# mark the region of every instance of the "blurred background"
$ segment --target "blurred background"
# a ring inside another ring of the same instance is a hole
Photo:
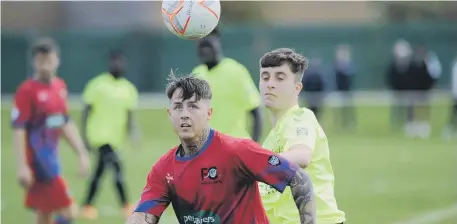
[[[457,187],[456,84],[452,68],[457,61],[457,2],[291,2],[283,1],[245,2],[223,1],[220,26],[224,55],[233,58],[248,68],[255,83],[259,81],[258,70],[259,58],[267,51],[281,47],[292,48],[310,58],[310,67],[303,81],[302,105],[314,110],[328,136],[336,179],[335,191],[339,206],[347,215],[348,223],[457,223]],[[196,42],[179,39],[168,31],[163,24],[160,10],[161,2],[38,2],[10,2],[1,2],[1,55],[2,131],[2,175],[1,220],[5,223],[31,223],[32,217],[22,205],[23,193],[17,186],[9,122],[12,96],[21,82],[32,75],[30,44],[39,37],[51,37],[59,44],[61,51],[61,65],[58,73],[67,83],[69,89],[73,116],[79,124],[81,104],[80,94],[88,80],[107,69],[107,53],[113,49],[121,49],[126,52],[128,59],[127,78],[141,91],[139,115],[143,138],[140,146],[128,146],[122,152],[131,198],[139,197],[147,173],[154,162],[178,141],[166,119],[167,100],[163,92],[170,67],[186,74],[199,64]],[[106,181],[96,205],[101,215],[97,223],[123,223],[111,184]],[[74,156],[63,143],[62,155],[64,172],[77,202],[82,200],[86,183],[75,177],[76,163]],[[162,223],[177,223],[170,208],[163,219]],[[269,132],[267,119],[263,136]],[[414,66],[424,61],[426,67]],[[78,219],[76,223],[93,223]],[[340,66],[341,62],[351,66]]]

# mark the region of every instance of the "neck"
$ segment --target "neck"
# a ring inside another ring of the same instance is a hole
[[[118,78],[122,76],[122,72],[116,71],[111,71],[110,73],[114,78]]]
[[[181,153],[180,151],[181,156],[192,156],[194,155],[201,149],[208,139],[210,131],[210,128],[206,128],[199,136],[193,139],[185,140],[181,140],[182,149]]]
[[[207,65],[208,69],[209,70],[210,70],[218,65],[221,61],[223,57],[221,56],[223,55],[218,55],[214,61],[210,62],[206,62],[205,64]]]
[[[219,64],[219,61],[216,61],[212,62],[207,62],[206,65],[208,68],[208,70],[210,70]]]
[[[270,109],[270,121],[273,127],[274,127],[279,119],[289,110],[296,105],[298,104],[296,103],[293,104],[285,108],[279,109]]]
[[[52,74],[48,75],[46,75],[36,74],[35,77],[35,79],[39,81],[40,82],[48,84],[52,82],[50,81],[52,81],[54,76]]]

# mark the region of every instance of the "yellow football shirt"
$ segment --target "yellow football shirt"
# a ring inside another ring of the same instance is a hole
[[[110,73],[102,73],[89,81],[86,85],[83,92],[83,99],[85,103],[91,105],[91,111],[88,118],[86,134],[90,145],[97,148],[105,144],[110,144],[116,148],[121,148],[127,136],[128,111],[135,109],[138,103],[138,92],[136,88],[131,82],[124,78],[114,78]]]
[[[309,147],[313,150],[312,158],[308,167],[305,169],[311,178],[316,195],[317,224],[333,224],[340,223],[345,221],[345,213],[338,209],[334,193],[334,175],[329,156],[329,150],[327,138],[325,134],[314,115],[310,110],[296,106],[289,110],[280,118],[272,129],[264,142],[263,147],[277,153],[281,153],[288,150],[294,145],[303,144]],[[299,214],[289,187],[282,194],[265,184],[259,183],[260,190],[264,207],[271,222],[275,224],[292,224],[300,223]]]
[[[214,110],[212,118],[210,122],[211,127],[225,134],[241,138],[251,138],[247,128],[247,124],[249,112],[260,105],[260,96],[249,72],[243,65],[232,59],[228,58],[224,58],[219,64],[210,70],[204,65],[197,66],[191,73],[206,80],[209,84],[213,93],[212,106]]]

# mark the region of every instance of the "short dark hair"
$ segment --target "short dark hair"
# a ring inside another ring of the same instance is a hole
[[[295,52],[293,49],[287,48],[281,48],[274,50],[267,53],[260,59],[260,64],[261,68],[274,67],[278,67],[286,63],[287,63],[293,73],[297,75],[296,80],[297,81],[301,80],[305,71],[308,67],[309,62],[307,58],[300,54]]]
[[[50,38],[41,38],[39,39],[33,43],[31,50],[31,52],[32,56],[36,56],[38,54],[47,54],[54,51],[58,53],[59,51],[59,49],[56,43]]]
[[[169,82],[166,87],[166,94],[169,100],[171,99],[174,93],[178,89],[182,89],[182,95],[183,100],[189,99],[195,95],[196,102],[202,99],[207,100],[212,100],[212,92],[208,82],[203,79],[197,77],[193,74],[188,75],[180,77],[176,77],[171,70],[168,80]]]
[[[210,34],[207,35],[209,36],[213,36],[220,37],[221,34],[220,33],[219,27],[215,27],[210,33]]]

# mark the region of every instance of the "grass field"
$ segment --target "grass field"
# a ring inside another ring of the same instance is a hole
[[[445,105],[434,106],[432,113],[433,135],[429,140],[406,139],[401,132],[390,128],[389,107],[357,107],[358,123],[356,130],[352,131],[338,129],[331,116],[334,110],[327,109],[322,123],[329,139],[331,151],[331,157],[336,177],[336,195],[340,208],[345,211],[349,224],[388,224],[410,219],[433,211],[449,207],[457,203],[457,142],[445,142],[440,138],[441,129],[447,118],[449,108]],[[128,191],[132,200],[137,200],[144,185],[146,176],[150,168],[158,158],[177,142],[167,118],[165,110],[141,110],[138,114],[143,136],[141,146],[128,148],[122,151],[122,157],[125,163]],[[32,214],[23,208],[23,192],[16,183],[16,173],[11,141],[11,132],[9,126],[9,110],[2,110],[1,145],[2,151],[1,168],[2,198],[2,224],[22,224],[31,223]],[[77,220],[76,223],[86,224],[93,223],[103,224],[124,223],[118,209],[118,203],[112,183],[112,173],[108,173],[103,182],[102,189],[95,205],[100,209],[101,215],[98,221],[92,222]],[[86,189],[87,180],[79,179],[76,174],[76,160],[72,151],[64,143],[60,153],[63,161],[64,176],[68,181],[76,200],[81,201]],[[171,208],[165,212],[161,223],[170,224],[177,223]],[[457,210],[453,216],[442,217],[440,221],[426,223],[457,224]],[[79,123],[79,112],[75,112],[73,117]],[[267,126],[264,133],[269,130]]]

